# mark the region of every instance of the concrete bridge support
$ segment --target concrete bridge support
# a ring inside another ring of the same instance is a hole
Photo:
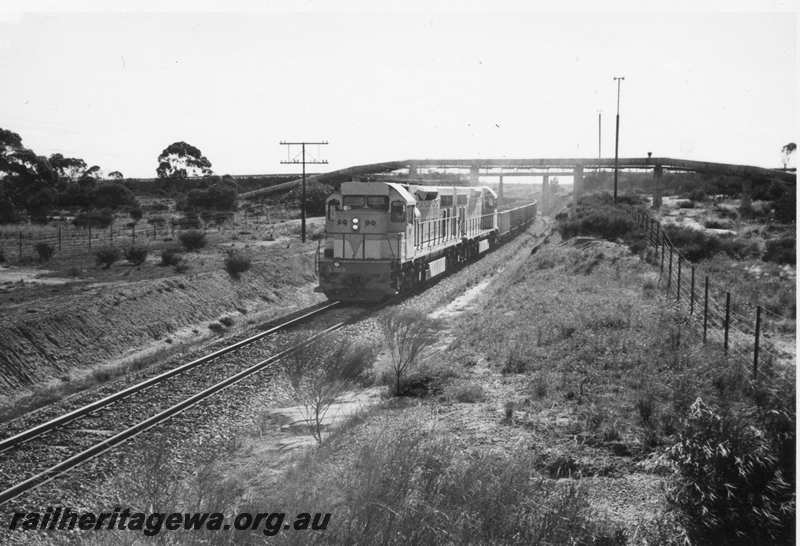
[[[663,181],[662,183],[663,168],[661,164],[655,166],[653,171],[654,181],[655,186],[653,196],[653,202],[652,209],[660,209],[662,203]]]
[[[542,180],[541,202],[540,205],[542,215],[548,215],[550,207],[550,188],[549,179],[548,175],[543,175]]]
[[[473,185],[478,185],[479,183],[479,166],[477,165],[472,165],[470,168],[470,183]]]
[[[503,199],[503,174],[499,175],[498,192],[498,198],[499,200]]]
[[[573,173],[573,203],[577,206],[578,199],[584,191],[583,172],[583,165],[579,165],[574,168]]]
[[[409,177],[415,177],[417,174],[417,167],[415,164],[411,164],[410,166],[409,164],[408,171]]]

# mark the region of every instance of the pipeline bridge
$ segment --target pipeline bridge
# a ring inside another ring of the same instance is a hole
[[[542,194],[545,208],[549,192],[548,181],[552,176],[571,176],[573,181],[573,199],[577,200],[584,191],[584,172],[608,172],[614,168],[615,160],[611,158],[555,158],[507,159],[413,159],[360,165],[308,176],[306,181],[336,185],[356,177],[393,174],[404,175],[412,179],[426,172],[460,172],[468,175],[470,184],[477,185],[480,177],[497,177],[499,192],[502,196],[504,177],[542,177]],[[771,169],[746,165],[708,162],[662,157],[618,158],[618,169],[623,172],[653,172],[653,208],[661,207],[663,186],[660,182],[664,172],[684,172],[736,176],[743,180],[742,189],[743,200],[750,200],[753,184],[768,183],[775,180],[791,183],[796,183],[796,169]],[[301,178],[287,182],[241,194],[241,198],[247,199],[285,191],[301,184]]]

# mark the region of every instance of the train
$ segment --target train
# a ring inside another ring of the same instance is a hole
[[[377,181],[349,181],[341,183],[339,190],[331,194],[325,201],[325,237],[317,256],[318,290],[333,300],[364,303],[381,301],[396,295],[410,292],[428,280],[461,267],[522,230],[536,219],[537,205],[536,201],[508,210],[498,210],[497,196],[493,190],[484,186],[433,186]]]

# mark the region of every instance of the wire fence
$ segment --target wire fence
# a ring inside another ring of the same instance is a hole
[[[727,356],[741,361],[750,367],[753,378],[758,377],[759,365],[781,361],[795,362],[794,340],[786,340],[786,318],[744,301],[738,301],[734,311],[735,294],[721,290],[716,286],[712,276],[683,256],[659,222],[645,210],[631,207],[630,212],[637,225],[644,233],[647,242],[656,252],[651,258],[659,269],[659,284],[665,292],[665,296],[678,310],[686,312],[688,319],[702,331],[703,343],[718,342]]]
[[[268,240],[272,238],[291,233],[292,229],[300,230],[298,222],[274,220],[268,216],[259,215],[229,218],[222,222],[192,222],[168,220],[156,223],[141,222],[131,225],[118,222],[105,227],[78,227],[68,223],[52,224],[41,226],[0,226],[0,255],[6,263],[22,264],[40,260],[44,245],[50,248],[51,258],[91,258],[98,249],[105,247],[124,249],[139,245],[147,248],[168,246],[177,243],[182,232],[193,230],[203,231],[213,240],[235,240],[241,236],[246,235]]]

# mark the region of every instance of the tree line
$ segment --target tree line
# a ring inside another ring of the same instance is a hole
[[[39,155],[24,145],[20,134],[0,127],[0,223],[15,223],[28,220],[35,223],[46,223],[53,212],[60,209],[80,210],[74,221],[76,225],[105,227],[112,222],[114,212],[128,212],[135,223],[142,217],[141,207],[133,192],[123,183],[124,175],[118,170],[111,171],[105,178],[99,165],[87,165],[85,160],[56,153],[49,156]],[[189,211],[205,211],[210,210],[231,211],[236,209],[238,194],[236,182],[229,176],[214,176],[211,163],[199,149],[185,142],[176,142],[166,147],[158,156],[156,172],[159,178],[166,179],[180,190],[181,181],[191,176],[205,177],[199,187],[182,192],[177,204],[179,209]]]

